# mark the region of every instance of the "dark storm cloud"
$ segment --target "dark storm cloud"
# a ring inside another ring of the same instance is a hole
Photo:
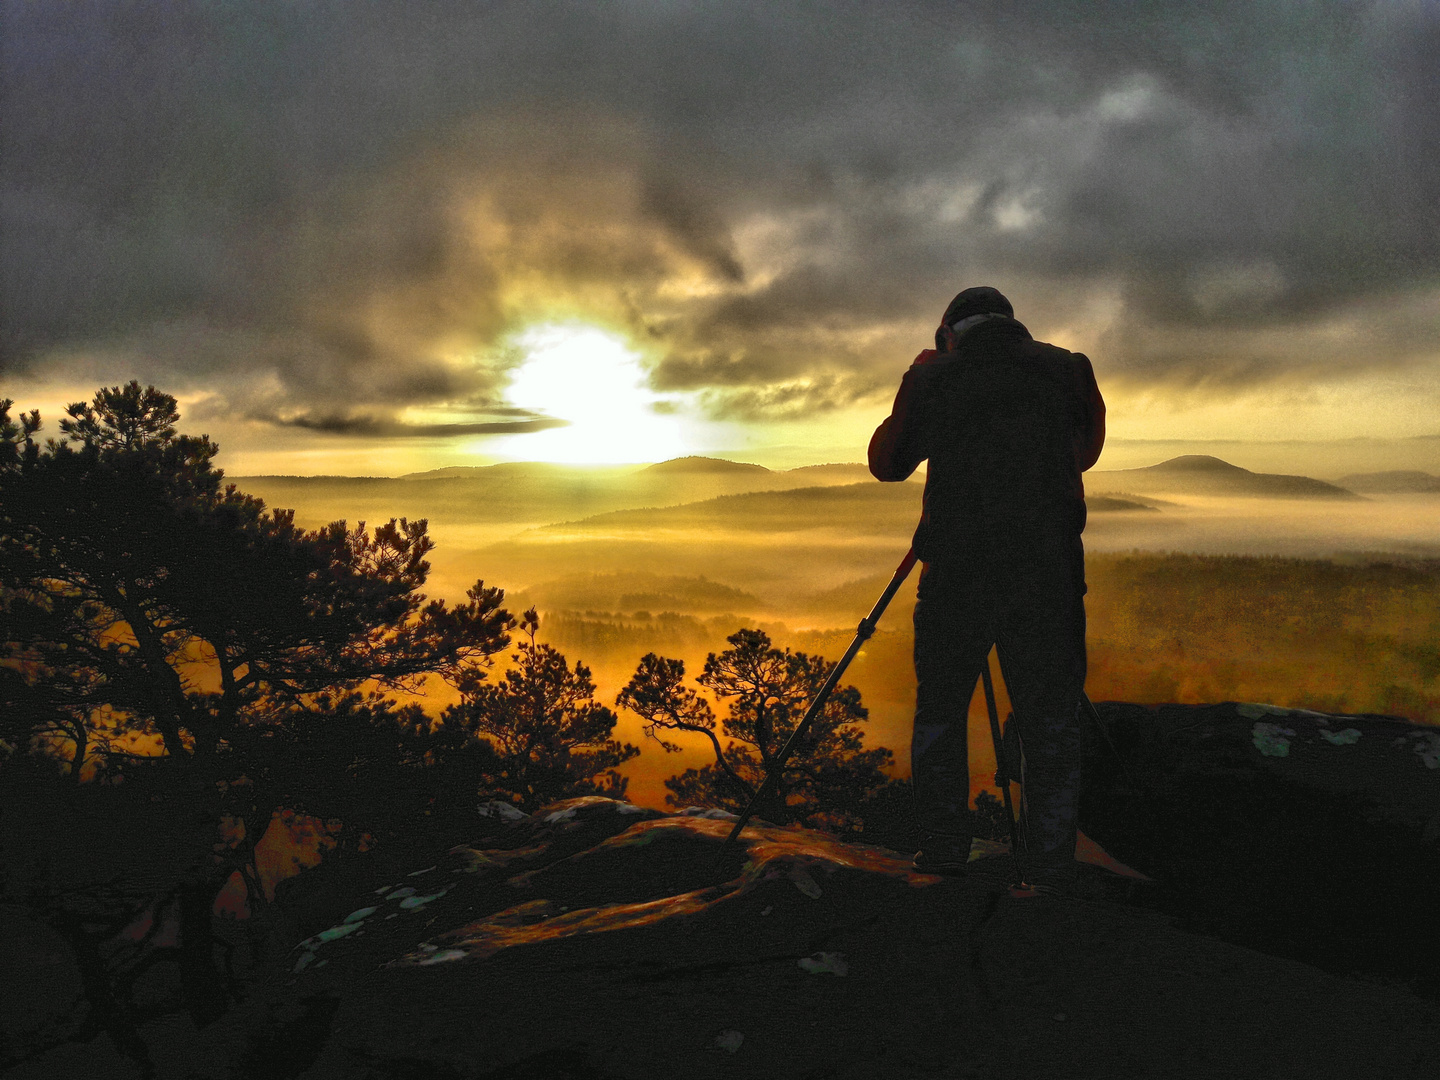
[[[208,408],[335,430],[401,431],[402,407],[475,405],[457,424],[485,427],[503,398],[504,372],[518,360],[505,335],[533,317],[590,318],[624,327],[656,352],[656,388],[697,391],[714,413],[756,417],[811,413],[884,392],[956,289],[982,281],[1004,287],[1034,331],[1078,334],[1109,378],[1227,386],[1433,361],[1440,252],[1440,10],[1435,3],[830,3],[431,3],[400,0],[340,5],[5,4],[0,132],[0,370],[41,378],[126,366],[171,390],[209,391]]]
[[[463,423],[421,424],[370,416],[303,415],[291,418],[270,418],[272,423],[309,430],[380,438],[439,437],[526,433],[567,426],[567,421],[551,418]]]

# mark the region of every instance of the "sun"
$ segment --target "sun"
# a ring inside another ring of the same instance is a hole
[[[510,404],[568,422],[567,426],[502,438],[490,451],[515,460],[593,464],[661,461],[693,452],[695,428],[680,416],[665,410],[675,408],[675,400],[649,390],[639,355],[613,335],[593,326],[563,324],[537,327],[523,333],[516,341],[528,358],[512,375],[507,395]]]

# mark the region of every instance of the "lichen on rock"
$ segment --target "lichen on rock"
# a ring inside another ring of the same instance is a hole
[[[1256,748],[1262,755],[1276,757],[1288,757],[1290,746],[1289,739],[1296,735],[1295,730],[1264,722],[1257,722],[1252,729],[1252,741]]]

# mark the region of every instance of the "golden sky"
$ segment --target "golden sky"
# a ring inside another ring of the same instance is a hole
[[[1002,288],[1034,335],[1089,354],[1111,408],[1110,468],[1141,464],[1209,442],[1240,465],[1337,475],[1360,468],[1440,468],[1440,5],[1424,3],[903,4],[619,3],[455,4],[393,1],[364,5],[10,5],[5,9],[0,127],[0,367],[5,395],[48,414],[106,384],[137,378],[180,397],[187,431],[208,431],[230,473],[399,473],[504,460],[632,461],[705,453],[778,466],[859,458],[902,373],[957,290],[981,283]]]

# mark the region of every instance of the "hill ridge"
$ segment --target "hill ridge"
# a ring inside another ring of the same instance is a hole
[[[768,473],[772,471],[762,465],[700,455],[688,455],[648,465],[638,470],[640,473],[711,472],[717,473],[754,472]]]
[[[1202,472],[1241,473],[1256,475],[1251,471],[1212,455],[1196,454],[1178,456],[1144,468],[1151,471],[1180,472]]]
[[[1153,465],[1131,469],[1090,472],[1087,476],[1087,489],[1108,494],[1120,490],[1129,490],[1141,494],[1158,491],[1170,491],[1194,495],[1225,495],[1245,497],[1304,499],[1363,500],[1363,496],[1338,485],[1301,475],[1254,472],[1210,455],[1182,455]]]
[[[1339,480],[1342,485],[1357,491],[1390,494],[1440,492],[1440,477],[1420,470],[1385,470],[1377,472],[1349,474]]]

